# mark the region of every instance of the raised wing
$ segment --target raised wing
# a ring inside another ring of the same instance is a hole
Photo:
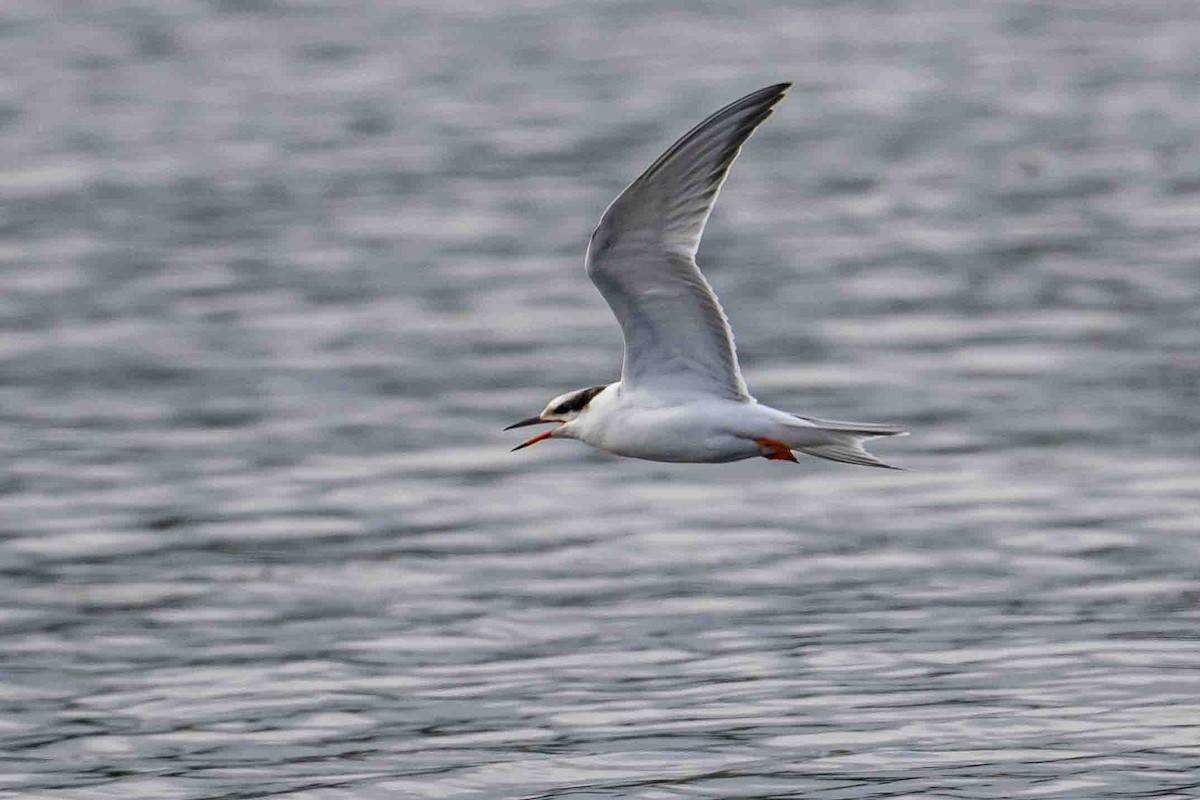
[[[747,138],[769,115],[791,84],[782,83],[756,91],[716,112],[676,142],[608,207],[589,243],[585,268],[619,321],[625,345],[621,384],[628,387],[713,395],[740,400],[751,400],[738,367],[731,330],[718,300],[694,261],[703,230],[729,169]]]

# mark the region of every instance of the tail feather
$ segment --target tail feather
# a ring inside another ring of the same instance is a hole
[[[901,426],[883,424],[865,423],[830,420],[808,417],[797,417],[800,419],[818,428],[829,431],[847,434],[860,439],[869,439],[890,436],[901,436],[908,435],[908,431]]]
[[[827,420],[808,417],[799,417],[808,425],[811,432],[822,438],[813,442],[811,436],[805,437],[808,441],[796,442],[798,450],[813,456],[843,463],[899,470],[903,468],[884,463],[863,449],[863,442],[876,438],[909,435],[903,427],[892,425]]]
[[[801,452],[821,458],[844,463],[903,471],[903,468],[882,462],[863,449],[859,441],[852,440],[844,443],[809,446],[800,448]]]

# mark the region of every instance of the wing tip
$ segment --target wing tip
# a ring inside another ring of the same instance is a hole
[[[771,111],[786,95],[793,85],[790,81],[769,85],[748,94],[731,104],[726,110],[739,106],[743,108],[760,107],[769,115]]]
[[[776,107],[784,98],[793,85],[791,82],[781,82],[763,88],[744,97],[727,107],[728,112],[739,106],[741,110],[756,109],[751,117],[743,122],[744,128],[747,132],[738,146],[739,151],[741,145],[760,124],[772,115]]]
[[[776,99],[772,102],[772,105],[782,99],[793,86],[791,80],[770,85],[760,90],[756,94],[771,96],[775,96]]]

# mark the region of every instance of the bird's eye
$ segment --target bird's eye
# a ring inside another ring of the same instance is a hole
[[[564,402],[553,409],[555,414],[563,414],[567,413],[570,409],[569,404]]]

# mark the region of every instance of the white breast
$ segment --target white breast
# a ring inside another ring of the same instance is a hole
[[[591,401],[587,412],[572,426],[576,437],[588,444],[618,455],[657,461],[710,463],[732,461],[759,456],[762,450],[753,440],[753,430],[762,430],[761,407],[752,402],[741,402],[712,397],[660,397],[644,392],[622,391],[617,383]]]

